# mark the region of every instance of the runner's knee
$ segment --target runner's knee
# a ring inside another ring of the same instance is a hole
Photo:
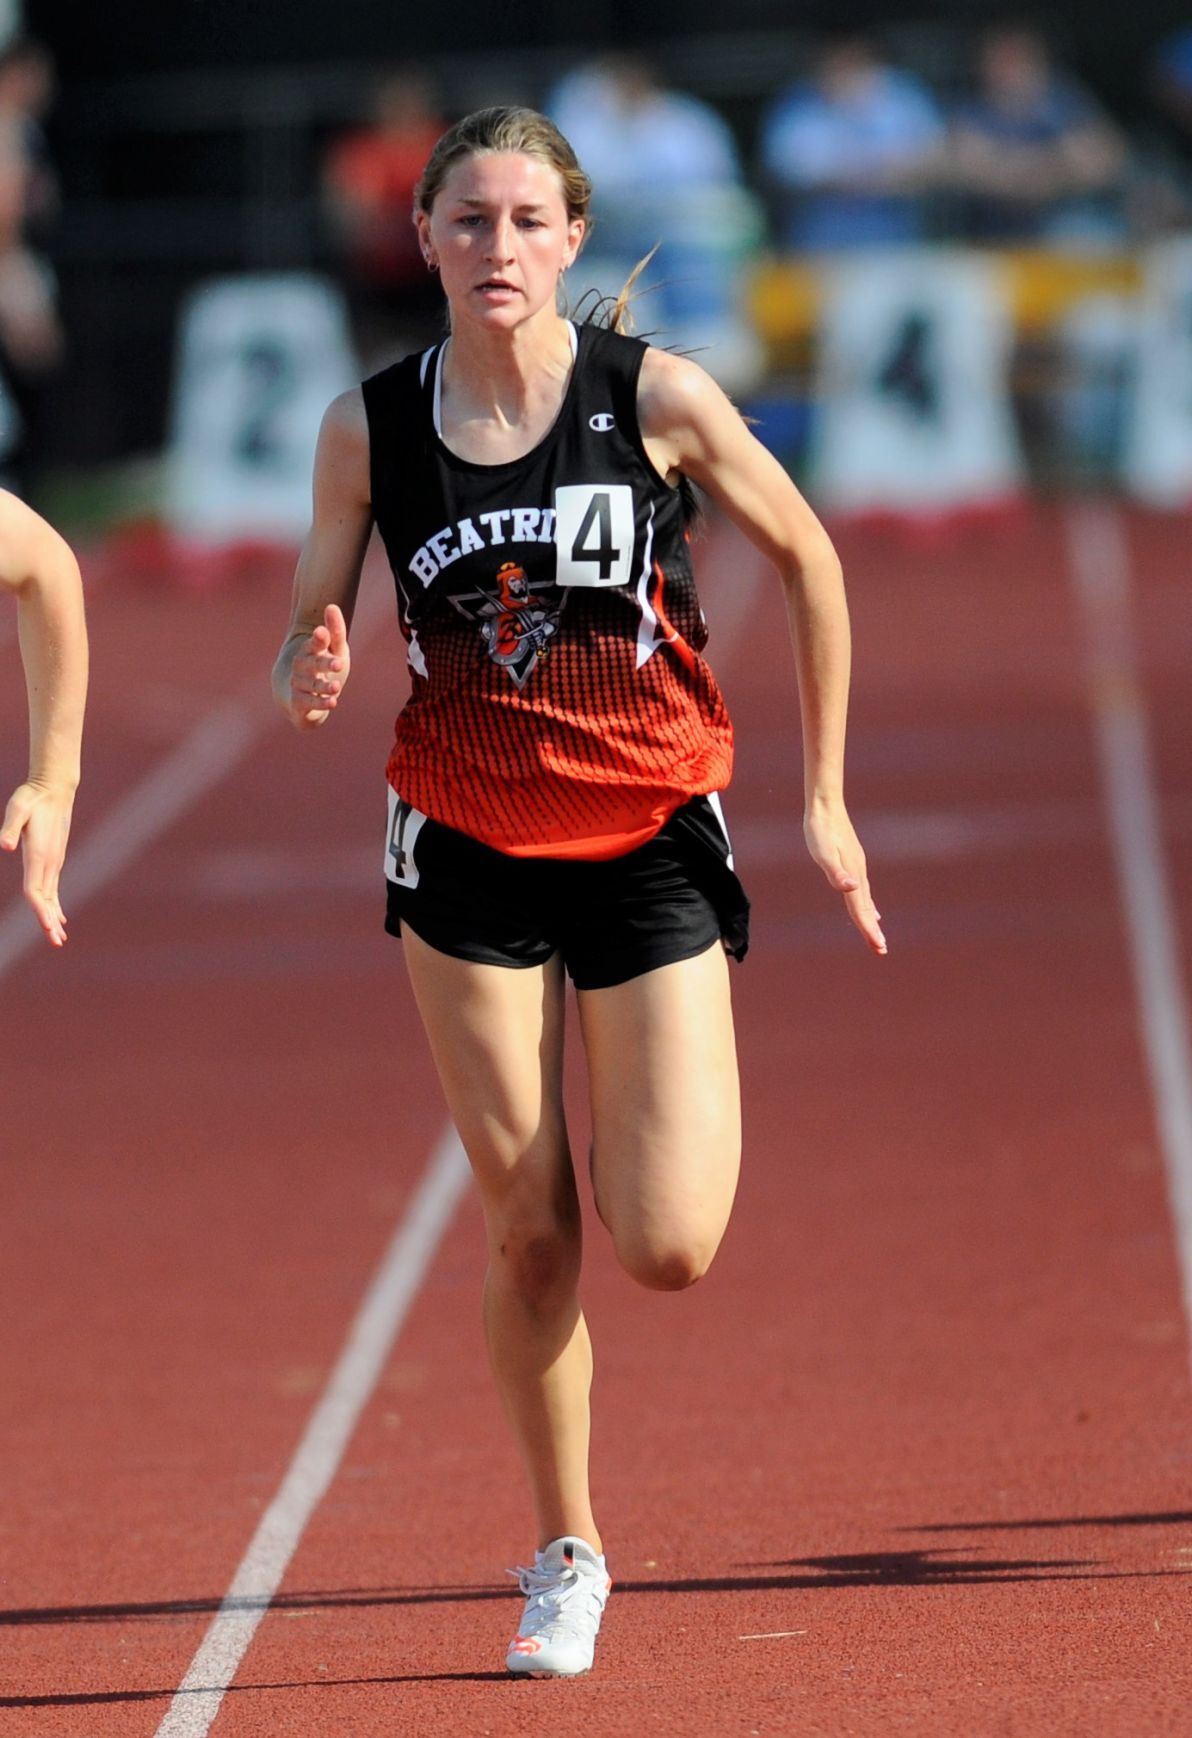
[[[530,1306],[548,1303],[551,1298],[574,1288],[580,1268],[581,1240],[578,1210],[572,1213],[565,1208],[561,1211],[544,1210],[531,1215],[517,1214],[490,1223],[490,1272],[496,1282]]]
[[[650,1289],[662,1291],[676,1291],[686,1289],[702,1278],[710,1266],[718,1245],[718,1239],[691,1237],[651,1238],[636,1231],[615,1240],[616,1253],[623,1267],[637,1282]]]

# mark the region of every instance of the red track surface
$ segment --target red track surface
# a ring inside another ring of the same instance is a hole
[[[342,1465],[218,1714],[215,1735],[520,1734],[594,1718],[606,1734],[1081,1735],[1192,1734],[1187,1573],[1192,1566],[1192,1406],[1177,1266],[1099,786],[1060,520],[1041,512],[1015,530],[935,549],[845,537],[858,649],[849,778],[893,952],[873,961],[800,851],[794,691],[776,584],[758,583],[718,666],[737,720],[741,756],[728,812],[755,901],[755,949],[735,980],[746,1094],[747,1164],[735,1221],[711,1277],[682,1297],[640,1293],[616,1269],[594,1226],[585,1289],[598,1357],[596,1488],[616,1584],[594,1675],[570,1684],[508,1682],[498,1669],[518,1604],[499,1574],[531,1549],[521,1478],[488,1385],[477,1315],[483,1238],[470,1196],[455,1221]],[[266,721],[255,752],[107,888],[77,911],[66,955],[32,952],[0,983],[5,1093],[0,1375],[6,1452],[0,1499],[0,1730],[46,1738],[152,1738],[291,1456],[361,1297],[444,1122],[394,944],[380,933],[381,770],[395,697],[396,635],[386,628],[359,655],[344,713],[315,740]],[[224,693],[266,672],[285,611],[284,585],[199,593],[110,582],[94,599],[95,702],[76,840]],[[1185,889],[1181,929],[1192,936],[1186,526],[1133,525],[1140,625],[1170,863]],[[753,559],[721,533],[705,592],[714,638]],[[5,776],[16,770],[23,712],[12,683],[0,704]]]

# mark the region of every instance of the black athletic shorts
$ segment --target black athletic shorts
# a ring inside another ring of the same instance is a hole
[[[683,805],[654,838],[626,855],[602,861],[513,857],[420,814],[391,791],[385,867],[388,897],[386,930],[399,936],[403,922],[438,952],[475,962],[518,968],[541,965],[558,951],[577,988],[587,990],[618,985],[653,969],[698,955],[719,940],[734,958],[743,958],[748,946],[749,902],[736,873],[717,797],[698,797]]]

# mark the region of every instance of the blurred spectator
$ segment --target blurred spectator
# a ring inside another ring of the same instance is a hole
[[[593,182],[597,199],[621,202],[628,198],[651,197],[679,187],[735,184],[742,178],[737,150],[728,126],[712,108],[691,96],[660,88],[644,60],[628,56],[609,56],[576,70],[560,81],[548,98],[548,111],[570,143]]]
[[[56,93],[55,67],[48,50],[32,37],[16,36],[0,50],[0,114],[12,120],[21,136],[26,166],[25,216],[27,232],[36,235],[48,228],[59,211],[58,178],[51,159],[43,124]]]
[[[39,123],[54,92],[53,67],[46,50],[24,38],[11,42],[0,55],[0,482],[17,494],[27,494],[31,469],[37,458],[37,428],[45,381],[62,358],[63,340],[56,307],[56,283],[48,264],[28,242],[31,224],[45,228],[57,208],[57,185]]]
[[[445,127],[429,78],[414,66],[388,71],[374,90],[371,123],[334,142],[326,158],[323,177],[326,204],[342,258],[357,344],[363,361],[370,366],[403,348],[413,348],[442,322],[442,296],[438,285],[428,275],[413,223],[414,190],[432,149]]]
[[[640,324],[666,332],[668,340],[701,349],[701,362],[725,385],[737,390],[753,377],[761,354],[739,311],[738,281],[742,263],[758,246],[762,230],[760,208],[743,186],[740,160],[730,128],[711,107],[689,95],[661,87],[644,60],[618,54],[594,61],[565,76],[547,97],[546,109],[572,145],[594,185],[594,223],[588,247],[573,275],[614,293],[636,263],[657,247],[658,251],[642,281],[648,311]]]
[[[1179,29],[1165,38],[1159,45],[1152,67],[1151,82],[1154,99],[1162,115],[1172,125],[1176,141],[1185,153],[1192,151],[1192,26]]]
[[[992,242],[1121,241],[1125,233],[1118,203],[1126,162],[1125,142],[1085,90],[1070,77],[1055,70],[1042,34],[1028,24],[1008,24],[988,30],[979,44],[977,93],[954,117],[953,164],[959,187],[968,194],[966,230],[974,240]]]
[[[1174,32],[1159,43],[1148,68],[1148,92],[1153,107],[1132,138],[1131,171],[1127,182],[1125,207],[1131,233],[1144,242],[1169,233],[1186,231],[1192,221],[1192,39],[1192,26]]]
[[[822,48],[811,78],[781,93],[763,121],[761,147],[765,175],[781,207],[780,235],[787,246],[802,249],[834,249],[906,243],[921,239],[925,226],[924,194],[937,177],[944,135],[943,122],[932,97],[916,79],[883,63],[870,39],[856,33],[835,37]]]

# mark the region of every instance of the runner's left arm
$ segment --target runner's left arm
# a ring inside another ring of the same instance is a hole
[[[688,359],[650,347],[644,359],[639,388],[639,417],[647,448],[658,469],[674,478],[681,471],[707,492],[776,568],[782,580],[797,667],[803,731],[805,807],[804,832],[809,850],[832,886],[843,895],[848,913],[875,953],[885,954],[886,945],[868,883],[865,855],[847,812],[844,797],[845,732],[851,656],[850,630],[841,564],[826,530],[776,459],[754,437],[727,396],[704,371]]]

